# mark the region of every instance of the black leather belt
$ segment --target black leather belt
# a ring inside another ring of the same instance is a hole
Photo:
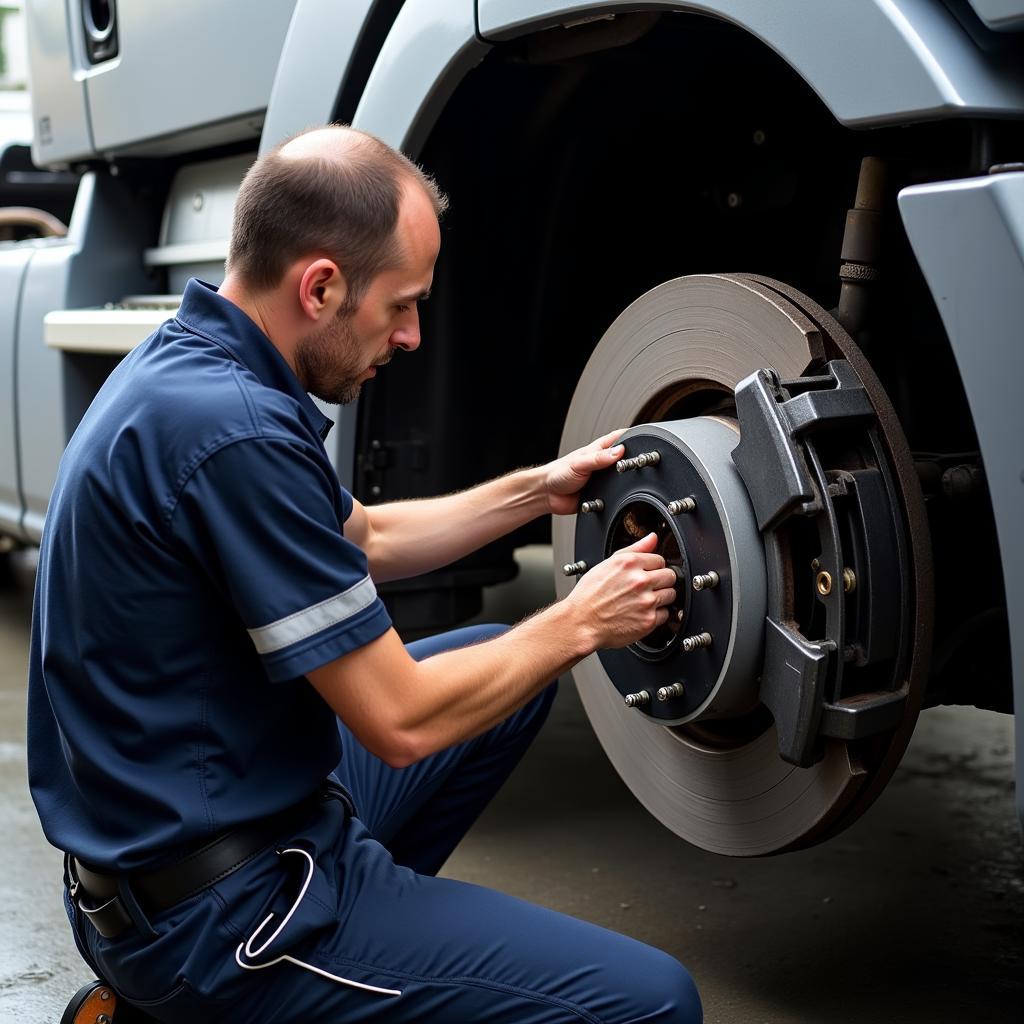
[[[123,901],[120,886],[122,881],[127,882],[132,896],[146,915],[156,914],[199,893],[237,870],[292,828],[302,827],[326,794],[321,790],[301,803],[275,815],[230,830],[171,864],[148,872],[135,872],[119,876],[96,871],[73,856],[69,859],[72,882],[70,893],[73,902],[103,937],[112,939],[135,925]]]

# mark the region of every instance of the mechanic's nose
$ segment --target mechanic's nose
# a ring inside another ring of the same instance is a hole
[[[412,352],[419,347],[421,338],[418,313],[412,310],[400,327],[395,330],[391,336],[390,343],[393,347],[402,349],[408,352]]]

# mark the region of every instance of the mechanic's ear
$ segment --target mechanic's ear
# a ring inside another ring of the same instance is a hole
[[[327,258],[318,258],[306,266],[300,279],[299,288],[299,302],[304,313],[310,320],[319,321],[332,318],[343,305],[348,293],[347,283],[341,270],[335,262]]]

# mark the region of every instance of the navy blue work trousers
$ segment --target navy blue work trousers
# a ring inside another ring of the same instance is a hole
[[[554,696],[554,685],[488,733],[401,770],[392,769],[365,750],[343,726],[344,758],[336,774],[355,802],[355,814],[339,786],[306,824],[203,893],[149,919],[134,907],[137,928],[107,941],[69,909],[83,956],[122,996],[156,1019],[171,1024],[201,1024],[205,1021],[288,1024],[374,1024],[489,1022],[515,1024],[662,1022],[693,1024],[702,1020],[700,1001],[690,976],[677,961],[655,948],[579,920],[476,886],[434,875],[513,768],[542,725]],[[417,659],[490,637],[504,627],[465,628],[408,645]]]

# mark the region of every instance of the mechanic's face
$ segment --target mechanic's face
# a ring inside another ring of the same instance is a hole
[[[377,367],[388,363],[397,350],[413,351],[419,346],[420,336],[417,303],[428,296],[440,243],[440,234],[436,216],[429,199],[418,186],[410,186],[404,192],[396,233],[402,258],[398,266],[380,273],[373,281],[355,310],[342,307],[329,323],[308,335],[296,349],[297,370],[308,391],[325,402],[345,404],[357,399],[363,383],[375,376]]]

